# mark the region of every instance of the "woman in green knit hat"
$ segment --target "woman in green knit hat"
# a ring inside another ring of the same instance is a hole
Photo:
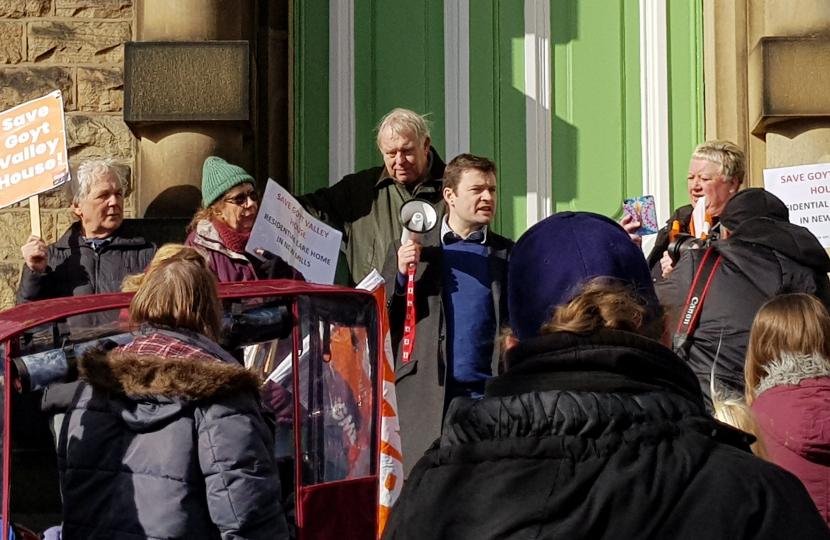
[[[248,255],[245,250],[257,214],[259,195],[255,188],[255,180],[241,168],[215,156],[210,156],[204,162],[202,180],[203,207],[195,216],[188,229],[190,233],[185,244],[202,248],[207,251],[211,268],[220,282],[235,282],[262,279],[298,279],[303,280],[303,276],[278,257],[271,255],[264,262]]]

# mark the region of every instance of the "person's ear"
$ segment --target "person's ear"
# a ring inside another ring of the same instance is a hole
[[[431,146],[431,141],[430,137],[426,137],[425,140],[424,145],[424,149],[428,154],[429,149]]]
[[[71,203],[70,207],[72,211],[78,218],[82,218],[82,213],[79,205],[75,203]]]
[[[455,194],[451,188],[445,187],[442,192],[443,197],[448,206],[453,207],[454,203],[454,198]]]

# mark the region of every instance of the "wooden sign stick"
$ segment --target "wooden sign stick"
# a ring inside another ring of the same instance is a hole
[[[41,224],[39,200],[39,195],[36,194],[28,198],[29,203],[31,227],[31,234],[40,238],[42,238],[41,229]]]

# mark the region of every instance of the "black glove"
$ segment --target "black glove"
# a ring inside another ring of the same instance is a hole
[[[266,279],[289,279],[303,281],[305,280],[301,273],[294,269],[278,256],[266,250],[261,249],[257,251],[265,260],[260,267],[260,274]]]

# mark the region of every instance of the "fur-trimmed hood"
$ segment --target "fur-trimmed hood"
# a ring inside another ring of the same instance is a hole
[[[830,362],[821,356],[811,355],[784,355],[765,366],[767,373],[756,387],[756,397],[752,407],[764,435],[769,439],[808,460],[824,464],[830,463],[830,410],[826,407],[830,399]]]
[[[115,350],[108,353],[100,349],[86,352],[78,361],[79,377],[96,391],[102,393],[109,398],[104,409],[121,418],[133,431],[140,432],[154,429],[161,423],[173,421],[191,408],[191,404],[204,400],[248,394],[252,400],[257,396],[261,381],[259,377],[241,366],[218,361],[184,359],[170,360],[152,356],[142,356]],[[92,392],[87,392],[81,397],[82,401],[93,399]]]
[[[830,377],[830,361],[822,356],[818,355],[807,355],[782,353],[780,357],[774,360],[765,366],[766,375],[762,377],[755,389],[756,396],[760,396],[763,392],[780,385],[798,385],[802,380],[825,377]]]
[[[93,350],[85,353],[78,362],[80,378],[89,383],[92,387],[109,395],[124,395],[131,397],[161,396],[192,401],[247,391],[257,392],[262,382],[258,376],[240,366],[217,361],[192,360],[186,359],[169,360],[151,356],[141,356],[116,350],[108,353],[101,350]]]

